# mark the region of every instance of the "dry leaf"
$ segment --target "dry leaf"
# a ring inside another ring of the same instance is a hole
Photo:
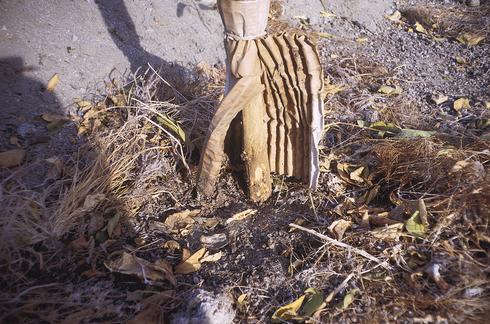
[[[93,108],[93,104],[89,101],[82,100],[78,101],[77,100],[76,104],[82,113],[84,113]]]
[[[200,260],[201,263],[210,262],[215,262],[219,261],[222,257],[222,253],[220,250],[220,252],[213,254],[208,254],[208,252],[205,253],[205,254]]]
[[[386,85],[382,85],[378,90],[378,92],[384,94],[392,96],[401,94],[403,90],[401,87],[397,86],[394,87]]]
[[[324,88],[323,93],[325,96],[334,95],[344,90],[344,87],[339,85],[333,84],[331,83],[329,78],[327,78],[324,83]]]
[[[239,308],[243,308],[246,304],[247,294],[241,294],[237,299],[237,305]]]
[[[143,279],[147,284],[150,281],[158,281],[165,280],[169,281],[172,285],[176,285],[176,280],[171,270],[171,267],[163,261],[153,264],[145,260],[125,252],[123,252],[121,256],[116,260],[105,262],[104,265],[111,271],[136,276],[141,279]]]
[[[183,228],[184,228],[189,225],[194,223],[196,221],[192,218],[196,216],[200,213],[200,209],[195,209],[197,210],[183,210],[185,211],[175,213],[170,215],[166,218],[164,223],[168,226],[170,230],[177,230]]]
[[[178,136],[178,137],[182,144],[186,143],[186,135],[185,131],[181,128],[179,124],[171,119],[163,115],[158,115],[157,118],[158,123],[167,130]]]
[[[332,34],[325,32],[321,32],[317,33],[318,36],[322,38],[326,38],[328,39],[335,38],[336,36]]]
[[[183,262],[176,266],[175,271],[175,273],[183,274],[187,274],[198,271],[201,267],[201,264],[199,260],[203,257],[207,249],[203,248],[202,248],[188,258]]]
[[[105,199],[105,195],[103,194],[94,194],[92,195],[87,195],[84,201],[84,203],[82,209],[87,212],[90,211],[94,210],[97,206],[100,203]]]
[[[464,97],[456,100],[453,105],[454,110],[455,110],[458,112],[462,110],[463,109],[469,109],[471,108],[469,99]]]
[[[384,240],[389,240],[398,241],[400,237],[402,234],[402,230],[405,224],[401,223],[396,223],[398,224],[389,225],[382,228],[378,228],[374,230],[371,231],[371,234],[376,238]]]
[[[361,43],[366,43],[369,39],[366,37],[359,37],[358,39],[357,37],[355,41],[358,43],[363,44]]]
[[[287,305],[283,306],[276,310],[274,314],[272,316],[272,322],[275,323],[280,323],[286,321],[288,321],[292,319],[298,315],[298,311],[301,307],[306,297],[306,295],[302,295],[302,296],[293,302]]]
[[[361,176],[363,173],[365,169],[365,167],[359,167],[349,174],[350,179],[363,184],[364,180]]]
[[[68,117],[62,115],[47,113],[45,113],[41,115],[41,118],[45,121],[50,123],[53,122],[65,121],[69,119]]]
[[[344,298],[340,305],[341,308],[345,310],[346,309],[351,305],[354,300],[356,295],[359,291],[358,289],[352,289]]]
[[[307,317],[311,317],[314,313],[322,307],[324,300],[324,295],[318,290],[314,288],[308,288],[305,292],[308,298],[308,299],[304,304],[302,308],[302,315]]]
[[[456,39],[461,43],[463,44],[472,46],[477,45],[485,39],[485,36],[482,36],[477,34],[466,32],[464,32],[459,35],[458,35]]]
[[[46,87],[46,91],[48,91],[52,92],[55,88],[59,82],[60,78],[58,73],[54,74],[48,82],[47,86]]]
[[[449,97],[442,94],[433,94],[431,98],[432,101],[437,105],[439,105],[447,101],[448,101]]]
[[[320,15],[323,17],[336,17],[337,15],[329,11],[325,10],[324,10],[320,12]]]
[[[175,291],[165,291],[153,295],[140,302],[139,305],[143,310],[139,312],[136,316],[126,322],[126,324],[149,324],[166,323],[165,312],[162,311],[162,309],[173,308],[172,305],[178,300],[175,296]]]
[[[424,26],[418,22],[415,22],[415,30],[420,33],[425,34],[427,35],[428,33]]]
[[[17,147],[21,147],[19,140],[16,136],[12,136],[11,138],[10,136],[9,143],[12,145],[16,145]]]
[[[163,246],[164,248],[172,251],[179,250],[181,248],[179,243],[173,240],[168,240],[170,241],[166,241]]]
[[[189,249],[185,248],[183,248],[182,253],[182,261],[184,261],[188,259],[191,255],[191,251]]]
[[[490,101],[485,101],[484,105],[485,103],[485,108],[488,109],[490,109]]]
[[[422,222],[420,218],[420,213],[417,209],[413,214],[405,223],[405,225],[406,231],[415,236],[421,236],[425,235],[426,231],[426,227]]]
[[[247,210],[240,212],[234,215],[228,219],[226,220],[226,224],[230,224],[231,222],[243,220],[257,213],[257,210],[251,209],[247,209]]]
[[[352,222],[341,219],[335,221],[328,227],[329,231],[335,235],[338,240],[342,239],[346,231],[352,224]]]
[[[393,14],[385,16],[388,20],[395,22],[399,22],[402,16],[400,12],[400,11],[396,10]]]
[[[458,64],[462,65],[466,65],[467,63],[466,59],[465,59],[460,56],[456,56],[455,59]]]
[[[0,155],[0,168],[8,168],[13,167],[19,165],[24,161],[26,153],[26,151],[22,149],[14,149],[9,151],[1,152]]]

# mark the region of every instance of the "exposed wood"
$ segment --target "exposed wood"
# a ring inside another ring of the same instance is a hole
[[[267,129],[264,119],[265,115],[265,104],[262,94],[255,97],[242,111],[243,133],[243,137],[244,151],[243,155],[247,176],[247,180],[250,199],[255,202],[264,202],[271,196],[272,190],[272,183],[270,173],[269,160],[268,156]]]

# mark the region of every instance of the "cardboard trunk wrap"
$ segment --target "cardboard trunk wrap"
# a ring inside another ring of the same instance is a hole
[[[271,192],[270,172],[295,177],[308,184],[312,189],[316,188],[319,173],[318,146],[323,128],[323,74],[315,45],[305,36],[284,34],[267,36],[262,36],[266,26],[269,1],[247,1],[221,0],[219,6],[226,30],[225,46],[227,54],[227,84],[226,95],[219,107],[212,120],[201,158],[197,190],[206,195],[212,194],[225,156],[224,149],[225,138],[232,122],[238,114],[242,111],[243,143],[250,198],[255,201],[263,201],[269,197]]]

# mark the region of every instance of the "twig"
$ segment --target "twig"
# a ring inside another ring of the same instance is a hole
[[[339,247],[346,249],[364,257],[372,261],[377,263],[384,268],[388,270],[392,270],[392,267],[389,266],[386,261],[382,261],[365,251],[331,238],[318,232],[298,225],[293,223],[292,222],[289,226],[306,232],[318,237],[319,238]]]
[[[350,280],[354,277],[354,273],[351,273],[343,282],[330,293],[324,301],[326,303],[330,303],[333,299],[341,290],[345,288]]]

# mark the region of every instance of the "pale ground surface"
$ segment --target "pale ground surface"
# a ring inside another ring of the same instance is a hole
[[[10,136],[17,134],[26,144],[44,142],[48,135],[43,124],[35,119],[46,112],[66,114],[77,99],[89,99],[100,90],[104,91],[104,83],[113,78],[123,79],[147,63],[158,69],[162,67],[189,77],[197,64],[205,62],[211,65],[222,65],[225,57],[222,41],[223,35],[220,17],[215,7],[215,0],[53,0],[0,0],[0,119],[0,148],[5,149]],[[386,0],[367,1],[363,0],[334,1],[286,0],[284,15],[293,24],[298,23],[298,15],[310,18],[312,26],[321,29],[323,22],[318,13],[326,8],[346,20],[374,32],[383,20],[383,15],[392,7],[392,1]],[[56,72],[61,78],[53,93],[42,92],[48,81]]]

